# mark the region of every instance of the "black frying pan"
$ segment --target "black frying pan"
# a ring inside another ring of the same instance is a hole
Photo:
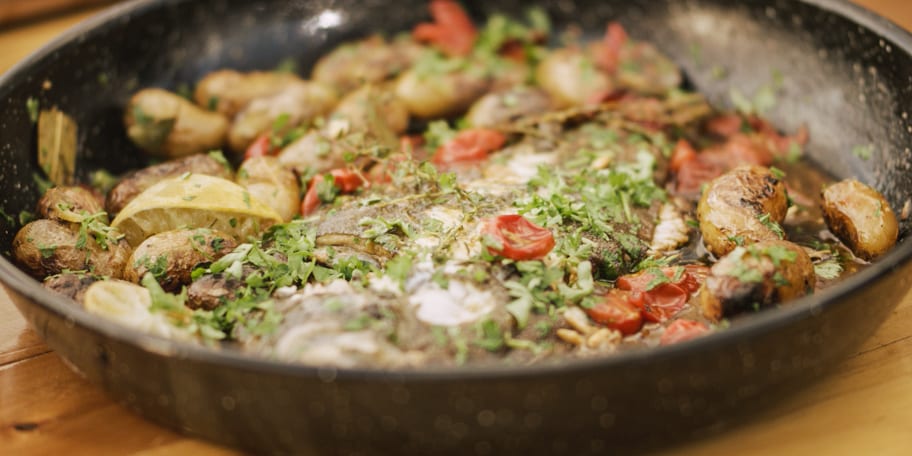
[[[655,445],[707,429],[717,429],[817,377],[857,347],[889,313],[910,286],[912,244],[906,239],[876,264],[822,293],[744,320],[723,332],[685,344],[551,366],[438,369],[409,372],[342,370],[286,365],[142,335],[92,316],[48,292],[11,264],[5,251],[0,270],[16,305],[53,349],[124,404],[153,420],[184,432],[259,452],[494,454],[504,452],[579,454]],[[844,1],[710,0],[619,1],[542,2],[558,24],[576,22],[595,35],[610,18],[620,20],[634,37],[650,39],[685,68],[689,83],[724,105],[731,86],[748,93],[769,80],[772,68],[784,74],[784,93],[771,116],[779,128],[792,131],[805,121],[811,130],[810,156],[834,176],[855,176],[883,191],[898,212],[912,192],[910,121],[905,109],[912,109],[912,36],[887,21]],[[334,44],[375,31],[399,32],[426,18],[424,1],[387,2],[378,0],[248,1],[148,0],[117,7],[67,34],[0,78],[0,207],[12,214],[33,208],[38,196],[31,174],[37,171],[34,133],[24,102],[30,95],[74,115],[80,126],[80,174],[100,165],[116,171],[141,165],[141,154],[126,140],[120,120],[125,99],[139,87],[191,82],[216,67],[271,68],[290,55],[304,69]],[[520,1],[466,2],[478,19],[493,10],[518,13],[527,5]],[[854,145],[873,144],[873,158],[864,161],[849,152]],[[0,244],[7,251],[15,229],[3,225]],[[717,64],[727,69],[728,77],[721,81],[712,77]],[[908,220],[901,224],[905,239],[911,227]],[[690,50],[700,49],[698,62]]]

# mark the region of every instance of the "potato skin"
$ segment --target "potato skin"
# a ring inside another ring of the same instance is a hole
[[[193,229],[176,230],[155,234],[143,241],[133,252],[124,269],[124,279],[138,284],[147,272],[153,272],[163,289],[170,292],[180,291],[181,287],[192,282],[191,273],[198,264],[214,261],[233,250],[237,244],[231,236],[212,229],[199,228]]]
[[[250,158],[244,161],[237,173],[237,183],[246,188],[254,198],[271,207],[282,217],[283,221],[288,222],[299,213],[300,193],[300,185],[298,179],[292,170],[284,167],[276,156],[260,156]]]
[[[152,156],[171,159],[220,148],[224,144],[229,125],[227,118],[221,114],[207,111],[174,93],[161,89],[152,88],[139,91],[128,102],[124,117],[127,134],[136,145]]]
[[[13,241],[12,252],[15,259],[31,275],[40,279],[69,270],[75,271],[87,270],[97,275],[119,278],[123,277],[123,270],[130,253],[129,244],[123,239],[116,243],[108,243],[108,250],[103,249],[90,235],[83,248],[78,248],[78,231],[72,226],[54,220],[40,219],[26,225],[18,232]]]
[[[310,172],[322,173],[346,165],[343,155],[344,150],[336,145],[336,141],[328,138],[316,130],[312,130],[287,146],[279,152],[278,159],[283,166],[292,169],[300,175]]]
[[[39,201],[37,205],[37,212],[41,218],[68,222],[61,217],[66,215],[62,213],[61,207],[68,208],[68,212],[79,215],[84,213],[89,215],[96,214],[104,210],[102,205],[95,194],[85,188],[77,186],[60,186],[49,188]]]
[[[113,216],[118,213],[134,198],[143,191],[155,184],[167,178],[179,176],[187,172],[208,175],[233,180],[233,173],[226,166],[207,154],[197,154],[161,163],[141,169],[126,176],[114,187],[110,191],[107,196],[105,206],[108,213]]]
[[[746,247],[738,247],[713,265],[696,298],[703,315],[710,320],[716,321],[743,311],[756,310],[809,294],[813,291],[816,278],[813,263],[802,247],[787,241],[774,240],[759,242]]]
[[[420,118],[429,119],[456,115],[464,111],[488,90],[491,81],[487,78],[470,71],[462,71],[437,74],[427,74],[413,69],[405,72],[397,80],[395,86],[395,94],[405,105],[412,116]]]
[[[409,113],[405,104],[386,88],[369,85],[365,85],[345,96],[336,107],[332,114],[331,119],[348,119],[350,131],[363,131],[370,133],[379,128],[388,128],[393,134],[400,135],[404,133],[408,127],[409,121]]]
[[[890,250],[896,243],[898,236],[898,225],[896,216],[889,204],[880,192],[854,179],[845,179],[822,190],[824,218],[830,230],[857,256],[866,260],[871,260]]]
[[[779,239],[779,235],[758,219],[768,213],[770,222],[780,224],[784,220],[788,207],[788,198],[784,183],[774,176],[768,168],[752,165],[738,167],[712,181],[704,191],[697,208],[697,216],[706,249],[718,257],[727,254],[740,244],[745,245],[760,241]]]
[[[334,86],[341,93],[346,93],[355,89],[366,83],[375,83],[385,81],[406,70],[422,52],[422,47],[409,39],[400,39],[390,42],[385,41],[382,37],[374,35],[363,40],[342,44],[316,62],[312,74],[313,80]]]

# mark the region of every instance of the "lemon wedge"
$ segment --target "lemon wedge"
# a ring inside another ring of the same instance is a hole
[[[152,302],[150,293],[146,288],[129,282],[117,280],[106,280],[93,283],[86,291],[84,297],[84,308],[91,313],[143,332],[164,337],[188,339],[189,334],[170,324],[165,315],[151,312],[150,307]]]
[[[246,189],[230,181],[221,178],[199,174],[188,174],[160,182],[147,189],[131,201],[110,224],[122,233],[134,248],[149,236],[166,231],[185,228],[209,228],[224,232],[242,242],[271,225],[282,221],[281,217],[270,207],[254,198]]]

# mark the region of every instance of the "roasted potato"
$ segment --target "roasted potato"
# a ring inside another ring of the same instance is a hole
[[[188,298],[186,302],[186,306],[193,309],[198,309],[211,310],[223,304],[230,299],[234,299],[243,286],[243,280],[241,279],[227,277],[223,274],[216,274],[214,275],[205,275],[198,280],[194,281],[188,288]]]
[[[48,289],[56,293],[67,297],[82,304],[86,289],[94,283],[102,279],[100,277],[88,274],[64,273],[47,277],[42,284]]]
[[[124,269],[124,279],[138,284],[147,272],[152,272],[164,290],[172,292],[179,291],[182,286],[188,285],[192,282],[191,273],[197,265],[214,261],[234,249],[237,244],[233,237],[215,230],[200,228],[168,231],[152,235],[140,244],[133,252]]]
[[[272,96],[285,90],[289,85],[302,83],[301,78],[293,74],[285,72],[272,72],[256,71],[244,73],[233,70],[219,70],[208,74],[198,82],[194,91],[194,100],[198,105],[207,109],[216,111],[231,119],[248,105],[252,100]]]
[[[232,150],[241,154],[261,134],[271,131],[280,134],[299,126],[308,124],[318,117],[327,114],[334,108],[338,101],[335,91],[329,86],[315,82],[300,81],[288,85],[281,91],[269,96],[252,100],[234,119],[228,133],[228,141]]]
[[[313,130],[285,147],[278,155],[279,162],[284,166],[302,175],[312,172],[322,173],[345,165],[343,157],[344,150],[336,144],[337,140],[328,138],[324,133]]]
[[[703,285],[698,293],[697,301],[704,316],[714,321],[748,310],[756,311],[813,292],[816,279],[813,263],[802,247],[787,241],[774,240],[760,242],[744,247],[738,247],[713,265]]]
[[[314,67],[312,74],[312,79],[332,86],[341,93],[346,93],[355,89],[366,83],[380,82],[391,78],[407,69],[422,52],[421,46],[408,39],[397,39],[389,43],[379,36],[373,36],[360,41],[343,44],[319,59]]]
[[[186,157],[161,163],[141,169],[126,176],[108,192],[105,204],[106,211],[113,216],[118,213],[134,198],[143,191],[155,184],[165,179],[179,176],[185,173],[203,174],[233,180],[233,173],[227,163],[220,161],[208,154],[197,154]]]
[[[441,71],[431,68],[416,67],[406,72],[399,77],[395,85],[395,94],[406,106],[410,114],[416,117],[427,119],[457,115],[463,112],[489,89],[491,82],[490,78],[476,71]]]
[[[97,275],[121,278],[125,264],[130,254],[130,247],[125,240],[105,240],[103,245],[95,239],[91,233],[86,233],[82,238],[78,229],[54,220],[40,219],[27,224],[18,232],[13,241],[12,252],[15,259],[27,272],[41,280],[50,275],[59,274],[67,270],[74,271],[86,270]]]
[[[824,218],[830,230],[857,256],[866,260],[871,260],[890,250],[897,241],[898,233],[898,224],[895,214],[883,195],[876,190],[854,179],[846,179],[825,188],[822,193]]]
[[[139,147],[152,156],[171,159],[220,148],[224,145],[229,125],[228,119],[221,114],[207,111],[176,94],[165,90],[152,88],[139,91],[131,98],[125,111],[124,120],[129,138]]]
[[[518,86],[504,91],[494,92],[487,94],[473,104],[466,116],[466,120],[472,127],[491,127],[510,122],[520,117],[547,111],[551,106],[551,101],[547,94],[538,88],[526,86]]]
[[[580,48],[564,48],[550,53],[539,63],[536,69],[536,79],[539,85],[550,97],[556,107],[567,107],[584,105],[592,102],[597,95],[609,93],[617,88],[615,82],[606,74],[596,67],[595,61]]]
[[[289,221],[299,213],[300,194],[300,185],[297,177],[292,170],[283,166],[277,157],[269,156],[251,157],[243,162],[237,173],[237,183],[247,189],[252,197],[271,207],[282,217],[283,221]]]
[[[343,98],[331,115],[331,119],[345,119],[348,123],[348,130],[353,131],[361,131],[374,134],[379,130],[389,130],[391,135],[400,135],[404,133],[408,127],[409,121],[409,113],[405,104],[386,88],[369,85],[365,86],[352,92]],[[393,141],[398,139],[394,136]]]
[[[735,247],[765,240],[781,239],[783,235],[780,225],[784,219],[788,208],[788,198],[784,183],[777,178],[765,167],[750,165],[736,168],[710,182],[704,191],[697,208],[697,217],[705,246],[713,254],[720,257],[732,251]]]
[[[95,194],[85,188],[77,186],[61,186],[49,188],[37,204],[37,214],[42,218],[67,222],[73,222],[73,216],[84,214],[92,215],[104,211],[103,206]],[[107,223],[107,218],[103,217],[101,221]]]
[[[619,56],[620,63],[614,76],[619,86],[641,93],[660,95],[680,86],[682,79],[680,71],[673,61],[659,51],[656,47],[649,43],[639,42],[634,42],[622,47]]]

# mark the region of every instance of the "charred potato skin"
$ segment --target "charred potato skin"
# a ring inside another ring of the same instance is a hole
[[[785,184],[772,174],[770,170],[761,166],[749,165],[736,168],[710,182],[698,203],[697,214],[701,233],[707,250],[719,257],[731,252],[735,247],[761,241],[779,239],[779,235],[766,224],[760,221],[760,217],[769,214],[768,223],[782,224],[788,208],[788,198]]]
[[[139,90],[129,101],[124,117],[127,134],[136,145],[151,155],[168,159],[176,158],[220,148],[224,144],[229,126],[228,119],[223,115],[205,110],[176,94],[160,89]]]
[[[36,209],[40,218],[68,222],[61,217],[64,210],[77,214],[96,214],[104,210],[101,203],[94,193],[82,187],[76,186],[61,186],[48,189],[39,201]]]
[[[238,291],[243,287],[243,281],[239,279],[228,278],[221,274],[214,275],[206,275],[193,282],[188,288],[188,296],[186,305],[193,309],[213,310],[229,300],[236,298]]]
[[[40,279],[69,270],[72,271],[87,270],[97,275],[122,278],[124,267],[130,254],[130,247],[123,239],[115,243],[108,243],[105,250],[90,237],[82,248],[78,247],[78,231],[69,226],[55,220],[39,219],[26,225],[18,232],[13,241],[12,252],[17,262],[31,275]]]
[[[226,179],[233,180],[233,173],[225,164],[221,163],[207,154],[196,154],[184,158],[168,161],[141,169],[126,176],[108,193],[105,204],[105,208],[110,215],[117,214],[134,198],[143,191],[155,184],[165,179],[179,176],[185,173],[203,174]]]
[[[81,304],[83,303],[85,292],[92,284],[103,279],[96,276],[85,274],[64,273],[62,274],[54,275],[46,278],[43,283],[44,287],[53,292],[71,299]]]
[[[191,273],[197,265],[214,261],[236,248],[236,242],[231,236],[214,230],[201,228],[197,229],[175,230],[156,234],[143,241],[133,252],[124,269],[124,279],[138,284],[147,272],[153,272],[163,289],[170,292],[180,291],[181,287],[192,282]]]
[[[240,166],[237,175],[237,183],[247,189],[253,197],[274,209],[286,223],[297,215],[299,210],[299,202],[300,186],[298,178],[292,170],[284,167],[276,156],[261,156],[248,159]]]
[[[813,263],[803,248],[788,241],[775,240],[761,242],[745,247],[740,247],[718,261],[712,268],[697,296],[696,301],[705,317],[714,321],[746,311],[757,310],[812,293],[816,279]]]
[[[829,186],[822,191],[823,204],[822,209],[827,226],[855,255],[866,260],[871,260],[890,250],[896,243],[899,231],[896,215],[883,195],[876,190],[854,179],[847,179]]]

